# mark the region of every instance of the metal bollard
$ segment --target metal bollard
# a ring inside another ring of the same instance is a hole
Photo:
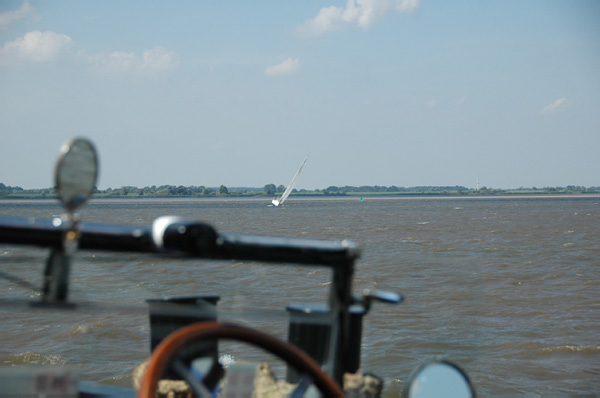
[[[217,319],[217,311],[216,306],[220,296],[198,296],[196,297],[182,297],[159,299],[147,299],[146,301],[149,305],[150,331],[150,348],[152,352],[165,337],[177,330],[188,325],[199,322],[208,321],[213,321]],[[184,363],[189,365],[193,359],[204,357],[209,357],[216,361],[218,360],[218,345],[217,341],[209,341],[190,346],[186,351],[183,356]]]
[[[327,360],[328,347],[331,328],[332,314],[327,305],[322,303],[296,303],[287,305],[286,309],[290,315],[288,334],[288,342],[303,350],[321,365]],[[356,373],[360,367],[361,344],[362,334],[362,319],[366,312],[363,306],[355,305],[350,307],[350,351],[343,369],[343,373]],[[297,383],[301,377],[294,368],[288,368],[286,377],[286,381],[290,383]]]

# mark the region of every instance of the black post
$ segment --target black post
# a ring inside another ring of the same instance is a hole
[[[336,382],[343,387],[343,376],[345,365],[349,359],[351,349],[350,316],[349,308],[352,303],[351,285],[354,267],[354,259],[349,259],[333,268],[332,296],[330,305],[333,312],[337,311],[338,324],[337,327],[337,336],[331,336],[336,339],[331,342],[337,342],[336,355],[333,362],[332,374]]]

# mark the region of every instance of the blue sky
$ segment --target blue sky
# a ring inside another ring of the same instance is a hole
[[[310,156],[296,187],[309,189],[348,185],[455,185],[506,188],[600,184],[600,1],[461,1],[395,0],[313,1],[60,1],[2,1],[0,5],[0,182],[25,188],[52,187],[53,166],[61,143],[72,137],[83,136],[95,141],[101,160],[99,187],[171,185],[239,186],[260,187],[270,183],[286,185],[306,155]]]

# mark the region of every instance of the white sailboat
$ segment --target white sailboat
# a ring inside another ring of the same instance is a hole
[[[285,190],[283,194],[279,197],[272,200],[272,205],[277,206],[282,205],[284,201],[285,201],[292,191],[296,183],[297,179],[300,174],[305,163],[308,158],[308,155],[304,160],[300,167]]]

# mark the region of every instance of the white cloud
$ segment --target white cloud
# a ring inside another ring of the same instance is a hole
[[[432,99],[425,102],[425,106],[429,108],[433,108],[437,105],[437,101],[434,99]]]
[[[303,23],[297,28],[297,32],[300,36],[307,37],[315,36],[349,27],[355,26],[365,30],[371,27],[375,23],[384,18],[388,15],[394,13],[412,12],[418,7],[420,0],[348,0],[345,7],[341,7],[331,6],[323,8],[318,12],[317,16]]]
[[[0,48],[0,66],[19,65],[25,63],[46,63],[54,61],[71,54],[74,60],[91,65],[91,69],[104,73],[129,73],[152,76],[179,66],[180,62],[176,53],[167,50],[163,47],[159,46],[143,51],[142,55],[120,51],[104,54],[86,54],[84,49],[76,53],[71,51],[73,40],[67,35],[49,31],[44,32],[32,31],[12,41],[5,42]],[[35,9],[29,4],[29,0],[25,0],[18,9],[0,13],[0,30],[5,30],[13,22],[31,15],[35,14]]]
[[[299,58],[291,59],[293,58],[288,58],[288,59],[278,64],[270,66],[266,68],[264,73],[268,76],[278,76],[289,75],[299,70],[300,68],[300,62]]]
[[[550,114],[556,112],[567,103],[567,99],[563,97],[563,98],[558,99],[552,103],[546,106],[541,110],[540,109],[540,114]]]
[[[103,74],[136,74],[148,76],[154,76],[171,69],[177,68],[180,64],[179,58],[175,52],[169,51],[161,46],[157,46],[151,49],[145,50],[140,56],[133,52],[116,51],[108,54],[103,54],[90,57],[89,61],[92,65],[92,69]]]
[[[463,96],[463,97],[456,98],[453,102],[454,104],[458,106],[463,105],[466,101],[467,103],[468,98],[467,96]]]
[[[143,51],[142,55],[120,51],[105,54],[85,55],[85,51],[79,51],[78,55],[71,51],[73,40],[69,36],[50,31],[46,32],[32,31],[13,41],[7,42],[0,48],[0,65],[18,65],[23,62],[44,63],[55,61],[67,55],[72,55],[74,60],[88,64],[92,70],[105,74],[134,74],[146,76],[155,76],[165,71],[178,67],[180,63],[178,56],[173,52],[159,46]]]
[[[19,9],[12,11],[7,11],[0,13],[0,30],[6,30],[11,23],[18,20],[26,17],[34,13],[34,8],[30,5],[28,0],[25,0]]]
[[[10,42],[6,42],[0,50],[0,64],[8,64],[23,61],[30,61],[39,63],[50,62],[58,58],[61,54],[66,52],[70,47],[72,43],[72,39],[68,36],[50,31],[47,32],[33,31],[26,34],[22,37]]]
[[[175,68],[180,65],[179,59],[175,52],[166,50],[164,47],[158,46],[143,52],[141,68],[143,70],[147,70],[156,72],[160,72]]]

